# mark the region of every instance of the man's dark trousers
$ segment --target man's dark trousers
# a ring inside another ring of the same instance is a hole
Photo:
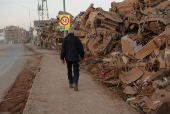
[[[79,73],[79,69],[80,71],[79,66],[79,61],[66,61],[67,63],[68,75],[69,83],[71,84],[75,83],[78,87]],[[74,77],[72,77],[72,65],[73,67]]]

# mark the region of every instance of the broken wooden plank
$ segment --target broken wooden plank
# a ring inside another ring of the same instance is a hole
[[[121,80],[112,80],[110,81],[103,81],[107,84],[110,84],[114,86],[119,84]]]

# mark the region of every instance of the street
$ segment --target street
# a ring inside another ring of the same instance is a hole
[[[12,84],[15,80],[18,75],[22,70],[23,69],[26,62],[29,57],[30,56],[23,56],[25,55],[29,55],[34,53],[28,50],[30,49],[27,49],[27,48],[22,45],[24,44],[8,44],[6,45],[1,45],[0,48],[0,98],[2,98],[4,93],[4,92],[8,91],[8,89]]]

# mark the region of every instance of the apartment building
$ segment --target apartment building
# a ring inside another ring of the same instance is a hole
[[[19,28],[19,26],[6,26],[8,27],[4,28],[5,32],[5,38],[7,43],[12,42],[13,43],[18,42],[22,42],[28,38],[29,36],[30,38],[30,33],[24,29],[23,28]]]
[[[20,41],[21,41],[22,37],[21,39],[21,30],[23,30],[18,27],[20,26],[7,26],[7,27],[3,29],[5,29],[5,33],[6,37],[5,35],[6,41],[7,43],[10,42],[14,43]]]
[[[0,29],[0,40],[5,40],[5,33],[4,29]]]
[[[34,28],[33,27],[29,27],[29,37],[32,38],[33,38],[33,34]]]

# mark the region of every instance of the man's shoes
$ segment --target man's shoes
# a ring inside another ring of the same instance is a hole
[[[72,84],[70,84],[69,87],[72,88],[73,88]]]
[[[72,86],[74,89],[74,91],[79,91],[79,90],[76,84],[74,82]]]

